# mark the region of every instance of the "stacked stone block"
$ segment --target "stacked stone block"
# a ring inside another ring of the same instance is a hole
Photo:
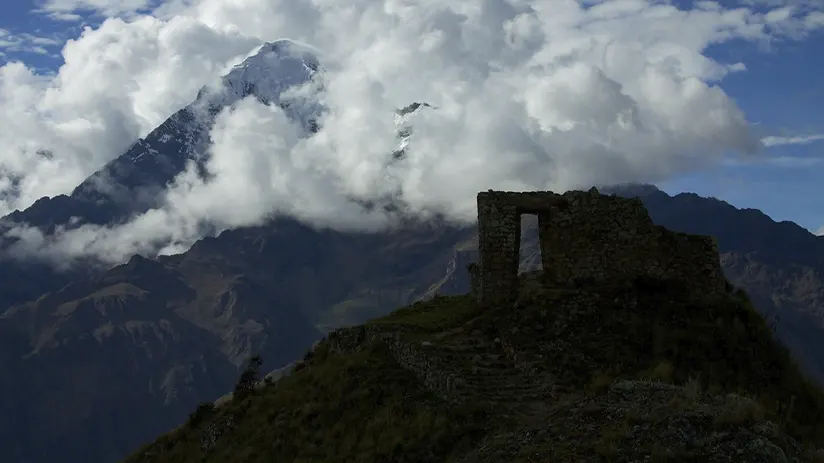
[[[505,303],[514,299],[518,285],[518,267],[520,240],[520,216],[521,212],[516,205],[511,202],[496,200],[484,197],[483,193],[478,195],[478,213],[479,253],[481,257],[481,262],[479,272],[480,277],[478,290],[482,300],[492,303]]]

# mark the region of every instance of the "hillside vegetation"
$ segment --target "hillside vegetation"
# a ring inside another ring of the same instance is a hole
[[[341,462],[660,461],[721,462],[824,461],[816,449],[824,446],[824,392],[804,377],[743,292],[730,288],[726,295],[687,293],[678,282],[641,278],[573,287],[543,287],[538,274],[523,275],[519,299],[513,306],[482,309],[468,296],[438,297],[399,310],[361,326],[334,331],[308,353],[289,376],[245,390],[220,407],[203,404],[186,423],[127,458],[127,463],[248,462]]]

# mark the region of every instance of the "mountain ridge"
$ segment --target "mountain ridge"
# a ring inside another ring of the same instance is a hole
[[[720,255],[715,254],[716,273],[685,267],[672,274],[667,266],[653,265],[673,260],[664,247],[657,253],[642,244],[663,232],[662,243],[677,243],[678,235],[629,213],[631,200],[581,192],[557,197],[567,201],[541,218],[552,220],[547,229],[573,224],[578,232],[560,239],[590,245],[573,247],[580,258],[569,263],[576,268],[567,279],[540,272],[521,274],[513,301],[504,282],[509,278],[501,251],[510,236],[500,227],[517,227],[489,214],[482,215],[481,258],[469,296],[436,296],[355,327],[336,329],[306,353],[290,374],[254,387],[238,382],[237,395],[217,407],[202,403],[183,426],[135,452],[126,462],[265,461],[278,458],[294,461],[627,461],[816,461],[824,444],[824,390],[804,377],[746,297],[720,274]],[[597,224],[615,221],[608,210],[595,218],[588,212],[598,204],[628,213],[619,227],[603,228]],[[628,265],[613,268],[617,273],[601,273],[598,248]],[[553,262],[555,252],[565,256],[551,232],[541,235],[541,247]],[[701,290],[685,280],[704,282],[715,277],[719,282],[715,291]],[[681,235],[696,244],[700,237]]]
[[[416,301],[441,295],[462,294],[470,289],[466,264],[477,261],[477,228],[414,223],[375,234],[350,234],[327,230],[317,230],[285,217],[262,226],[228,231],[199,241],[186,253],[152,259],[137,257],[96,277],[91,285],[80,276],[57,297],[53,294],[38,299],[37,314],[55,313],[62,304],[83,301],[102,290],[121,283],[143,289],[153,280],[152,274],[166,275],[164,282],[183,280],[193,298],[176,297],[170,289],[154,293],[155,307],[166,307],[180,322],[198,329],[176,339],[180,349],[171,364],[145,373],[171,377],[169,384],[191,384],[195,389],[188,395],[180,395],[172,405],[165,405],[166,395],[144,400],[140,409],[123,413],[146,414],[144,440],[163,432],[163,422],[170,428],[179,423],[198,401],[214,399],[228,392],[242,361],[259,346],[268,352],[280,343],[295,352],[293,357],[267,355],[267,370],[290,364],[323,333],[347,325],[355,325]],[[824,348],[819,300],[821,268],[798,266],[790,260],[766,265],[757,261],[760,247],[772,248],[772,241],[784,239],[780,231],[766,230],[762,239],[751,239],[740,245],[734,241],[742,229],[752,234],[767,227],[787,228],[774,222],[752,226],[749,220],[755,215],[696,196],[672,196],[651,190],[655,195],[642,197],[655,223],[680,231],[694,230],[692,217],[705,216],[698,224],[721,236],[719,244],[725,272],[730,280],[749,291],[757,309],[767,317],[779,316],[775,330],[814,377],[824,381],[822,360],[811,353]],[[4,371],[27,372],[25,378],[42,368],[41,362],[18,360],[11,352],[29,352],[31,335],[20,329],[30,322],[12,322],[0,316],[0,331],[12,330],[3,338],[9,365]],[[188,382],[175,365],[190,362],[190,346],[208,343],[202,350],[215,353],[206,363],[214,375],[200,385]],[[537,223],[526,215],[522,223],[521,271],[540,269],[540,253],[537,247]],[[285,309],[318,333],[292,342],[273,326],[290,326],[294,320],[273,325],[264,320]],[[36,416],[26,405],[33,397],[16,386],[8,386],[18,400],[8,406],[20,416]],[[131,357],[131,347],[124,343],[120,354],[97,360],[103,364]],[[92,333],[105,324],[83,316],[83,328],[74,331]],[[119,443],[119,456],[139,445],[140,439]],[[61,356],[60,369],[70,373],[78,361]],[[807,249],[819,242],[807,234],[795,245]],[[84,463],[96,461],[88,448],[76,447]],[[8,313],[27,313],[36,307],[22,304]],[[35,420],[28,428],[31,435],[43,435]],[[7,448],[25,447],[25,441],[15,440]],[[135,385],[137,372],[122,373]],[[260,309],[252,314],[245,311],[255,301]],[[40,333],[58,325],[40,323]],[[134,308],[146,306],[131,295]],[[60,328],[51,336],[69,337]],[[97,310],[85,303],[79,310]],[[787,292],[785,286],[789,283],[798,289]],[[78,427],[74,432],[90,432]],[[25,384],[34,379],[20,379]],[[148,417],[166,416],[163,420]]]

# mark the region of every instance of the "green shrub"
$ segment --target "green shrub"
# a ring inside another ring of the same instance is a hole
[[[261,380],[261,375],[260,371],[263,361],[260,355],[253,355],[248,361],[246,366],[234,388],[233,395],[233,400],[241,400],[254,391],[257,383]]]

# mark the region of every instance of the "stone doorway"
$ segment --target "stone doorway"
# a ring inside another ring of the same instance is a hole
[[[521,242],[521,216],[534,213],[538,218],[538,236],[543,281],[552,285],[573,286],[583,281],[594,283],[611,279],[634,278],[645,276],[660,279],[678,280],[705,293],[725,290],[726,281],[721,270],[716,242],[710,237],[677,233],[654,225],[640,199],[602,195],[594,188],[587,192],[571,191],[562,195],[551,192],[482,192],[477,195],[479,264],[470,265],[471,290],[480,304],[494,306],[510,305],[518,297]]]

